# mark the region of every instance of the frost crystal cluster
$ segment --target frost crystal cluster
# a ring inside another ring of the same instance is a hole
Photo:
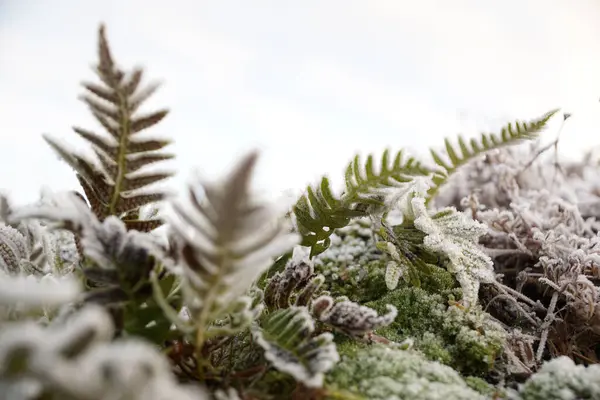
[[[530,121],[507,124],[498,134],[485,133],[474,139],[446,140],[443,151],[431,150],[431,161],[422,161],[401,151],[352,158],[345,169],[343,190],[333,190],[326,176],[289,203],[264,201],[251,184],[260,155],[255,150],[240,158],[229,172],[220,177],[196,176],[180,195],[170,195],[164,184],[174,172],[156,167],[176,156],[166,151],[171,140],[144,134],[167,117],[169,110],[141,111],[159,85],[145,83],[143,69],[123,70],[114,60],[103,26],[99,27],[97,82],[85,82],[82,98],[102,132],[76,126],[73,131],[90,145],[91,156],[78,153],[45,134],[44,140],[74,171],[80,187],[63,194],[46,190],[36,204],[16,206],[0,195],[0,399],[20,400],[335,399],[495,399],[599,399],[600,318],[600,163],[592,152],[579,162],[564,163],[545,148],[512,146],[537,139],[557,110]]]

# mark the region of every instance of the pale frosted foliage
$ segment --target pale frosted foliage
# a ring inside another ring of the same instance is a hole
[[[39,309],[47,310],[67,303],[75,300],[80,292],[80,287],[77,281],[70,276],[57,278],[49,274],[42,277],[34,276],[9,276],[4,273],[0,272],[0,318],[5,317],[9,314],[14,317],[16,313]]]
[[[92,259],[100,266],[107,269],[115,267],[115,263],[123,257],[125,252],[129,252],[133,249],[151,248],[155,241],[154,236],[133,230],[127,231],[124,223],[117,216],[109,216],[101,222],[83,200],[73,192],[57,193],[54,202],[33,207],[26,208],[16,211],[12,218],[17,221],[25,219],[38,218],[49,222],[49,227],[53,229],[65,229],[80,235],[84,254]]]
[[[338,229],[331,236],[331,246],[322,253],[313,258],[314,264],[317,270],[323,274],[327,279],[335,280],[339,279],[341,274],[347,274],[352,276],[357,283],[368,273],[365,267],[370,261],[379,260],[382,256],[381,252],[376,249],[373,231],[371,227],[372,221],[367,218],[361,218],[353,221],[346,227]]]
[[[186,301],[193,318],[202,315],[203,322],[223,316],[234,301],[245,292],[261,273],[272,264],[274,258],[290,250],[299,240],[299,236],[291,232],[291,225],[283,218],[285,210],[270,204],[260,204],[250,192],[250,182],[257,157],[257,153],[251,153],[240,161],[229,175],[217,182],[195,182],[189,189],[188,202],[171,201],[173,211],[166,216],[171,231],[175,263],[182,271]],[[203,189],[203,196],[199,194],[199,188]]]
[[[292,258],[287,262],[283,271],[277,273],[270,278],[266,286],[265,291],[264,302],[269,310],[286,308],[292,305],[303,306],[308,306],[311,302],[315,293],[319,290],[325,279],[323,275],[318,275],[314,273],[314,268],[313,263],[303,249],[298,246],[294,250]]]
[[[385,281],[386,285],[389,290],[394,290],[397,286],[401,277],[404,277],[407,281],[408,275],[408,268],[410,267],[400,255],[396,247],[391,242],[387,242],[385,249],[387,253],[391,256],[392,260],[386,264]]]
[[[425,248],[433,252],[446,256],[448,260],[447,269],[455,275],[463,291],[463,301],[468,305],[476,304],[478,295],[480,282],[489,283],[495,280],[492,259],[485,254],[478,244],[478,239],[487,232],[487,227],[464,214],[451,207],[442,210],[431,216],[425,206],[425,200],[421,197],[414,197],[411,201],[411,212],[415,216],[414,223],[415,227],[426,234],[423,244]]]
[[[544,364],[538,373],[532,376],[522,387],[520,391],[521,400],[571,400],[600,399],[600,365],[596,364],[586,367],[582,365],[575,365],[570,358],[562,356],[554,359]]]
[[[387,326],[393,322],[397,315],[397,308],[388,304],[386,314],[380,315],[374,310],[351,301],[343,297],[335,300],[329,296],[322,296],[313,301],[312,312],[320,321],[333,327],[338,330],[347,334],[355,338],[364,338],[369,333],[378,328]]]
[[[29,254],[26,237],[19,231],[10,226],[0,223],[0,268],[4,271],[12,273],[20,273],[22,260],[28,259],[28,252]]]
[[[87,307],[74,315],[63,324],[58,324],[43,328],[37,324],[29,322],[6,325],[0,332],[0,379],[5,393],[11,393],[11,399],[33,399],[44,393],[46,398],[59,400],[92,400],[199,399],[205,398],[201,392],[179,386],[172,375],[168,361],[151,345],[136,340],[119,340],[111,342],[113,330],[110,318],[102,308]]]
[[[345,357],[336,367],[328,377],[327,386],[333,386],[353,393],[357,393],[371,400],[402,400],[406,399],[417,400],[484,400],[483,396],[468,387],[459,374],[451,368],[436,362],[428,361],[419,353],[409,350],[398,350],[376,345],[358,351],[350,358]]]
[[[257,324],[252,329],[254,341],[265,350],[265,358],[277,369],[291,375],[297,380],[303,383],[308,387],[322,387],[324,375],[340,360],[331,334],[326,332],[313,337],[314,322],[306,307],[293,306],[287,309],[277,311],[269,316],[260,329]]]

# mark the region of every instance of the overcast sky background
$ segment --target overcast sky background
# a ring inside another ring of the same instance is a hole
[[[258,186],[272,193],[314,182],[325,172],[341,183],[344,166],[355,153],[381,152],[386,147],[423,152],[430,146],[439,146],[443,137],[494,130],[510,120],[533,118],[557,106],[573,114],[562,134],[561,151],[569,157],[600,143],[600,0],[415,1],[391,0],[307,0],[301,1],[165,0],[0,0],[0,189],[8,190],[14,202],[35,201],[42,185],[57,190],[80,189],[69,166],[59,161],[40,135],[47,132],[85,150],[85,144],[71,130],[72,124],[94,129],[97,125],[77,96],[82,92],[78,82],[95,78],[89,66],[96,60],[97,25],[104,20],[115,59],[123,66],[145,65],[148,78],[165,82],[144,110],[167,105],[173,112],[149,133],[173,137],[177,160],[165,165],[179,171],[170,186],[180,188],[195,167],[208,176],[222,173],[241,153],[258,146],[262,151],[257,180]],[[556,119],[545,135],[553,139],[560,121]]]

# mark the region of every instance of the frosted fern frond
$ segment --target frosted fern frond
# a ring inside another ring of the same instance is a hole
[[[526,122],[518,121],[510,123],[503,127],[499,135],[491,133],[485,133],[481,134],[479,139],[472,139],[468,142],[461,136],[458,137],[458,146],[452,144],[449,139],[445,139],[445,156],[441,155],[433,149],[430,150],[433,160],[442,169],[434,174],[432,179],[433,185],[429,190],[427,196],[427,203],[436,195],[439,189],[459,167],[488,151],[519,143],[525,140],[537,138],[539,134],[546,126],[551,117],[560,110],[556,109],[546,113],[539,118]]]
[[[415,217],[414,226],[427,235],[423,238],[423,246],[430,251],[447,257],[448,261],[447,268],[449,272],[453,273],[463,289],[463,301],[468,305],[474,305],[477,300],[480,282],[490,283],[495,280],[492,261],[489,256],[485,254],[478,244],[479,237],[487,233],[487,227],[452,207],[446,208],[432,215],[427,211],[424,197],[414,197],[411,201],[412,213]]]
[[[103,309],[88,306],[72,316],[62,324],[51,324],[47,329],[31,322],[10,324],[0,331],[0,381],[5,391],[24,396],[23,390],[28,390],[32,397],[17,398],[40,398],[85,400],[132,399],[205,399],[204,393],[179,386],[171,372],[169,362],[150,344],[133,340],[110,341],[114,334],[110,317]]]
[[[292,257],[287,263],[283,271],[277,273],[269,279],[265,289],[265,296],[264,301],[269,311],[280,309],[287,308],[293,305],[300,306],[308,306],[316,293],[324,282],[325,278],[321,275],[315,274],[312,261],[308,259],[300,259]]]
[[[327,332],[313,337],[314,323],[306,307],[298,307],[294,306],[287,309],[277,311],[270,315],[267,320],[263,322],[261,327],[254,325],[252,330],[254,339],[265,351],[265,358],[272,363],[275,368],[291,375],[297,380],[312,388],[322,387],[324,376],[339,360],[339,355],[333,342],[333,336]]]
[[[13,223],[11,216],[14,212],[5,196],[0,195],[0,269],[9,273],[44,274],[47,270],[49,262],[54,257],[51,241],[45,229],[36,221],[19,222]]]
[[[78,235],[86,260],[81,266],[88,288],[85,301],[110,306],[116,309],[123,309],[129,304],[151,301],[152,289],[150,275],[156,265],[156,261],[150,250],[156,245],[154,238],[151,234],[126,229],[124,222],[114,216],[109,216],[102,223],[98,220],[82,199],[72,192],[57,195],[55,205],[50,204],[20,210],[14,213],[13,218],[19,220],[34,218],[45,220],[51,229],[65,229]],[[136,317],[135,320],[140,326],[131,323],[125,327],[143,336],[148,332],[144,328],[149,322]],[[161,309],[148,302],[147,307],[156,312],[151,320],[163,317]],[[118,314],[119,321],[115,321],[119,329],[123,328],[122,321],[127,319],[128,314]],[[143,314],[150,318],[150,311]]]
[[[312,307],[312,312],[318,320],[354,338],[362,339],[369,333],[378,328],[387,326],[393,322],[397,315],[397,309],[392,305],[387,304],[387,314],[383,315],[378,315],[377,311],[349,300],[345,296],[334,300],[331,296],[322,296],[313,301]]]
[[[85,140],[90,143],[98,162],[94,162],[67,149],[48,136],[43,136],[49,144],[75,171],[93,211],[101,221],[109,215],[124,217],[126,213],[161,199],[163,194],[147,187],[171,176],[172,172],[143,172],[142,168],[159,161],[171,159],[173,155],[159,151],[171,142],[163,139],[145,139],[138,134],[161,121],[169,112],[165,109],[142,115],[137,113],[140,106],[157,89],[158,85],[152,85],[145,88],[141,86],[143,71],[137,68],[127,74],[116,66],[110,51],[103,26],[99,30],[99,42],[98,46],[99,62],[95,67],[95,71],[102,83],[83,83],[86,92],[81,98],[86,103],[93,115],[109,135],[101,135],[75,126],[74,131]],[[140,230],[149,230],[158,226],[158,221],[142,223],[134,219],[126,218],[128,227]]]
[[[274,258],[289,251],[299,240],[298,235],[291,232],[289,221],[283,218],[283,213],[272,205],[259,203],[250,192],[250,182],[258,154],[253,152],[243,158],[227,177],[217,182],[198,182],[188,188],[188,202],[171,201],[172,212],[166,216],[171,231],[172,245],[171,254],[176,265],[181,268],[183,279],[182,287],[186,305],[190,311],[199,333],[212,321],[223,317],[238,298],[243,295],[264,270],[272,264]],[[200,197],[198,191],[203,188],[204,196]]]
[[[29,255],[27,239],[25,237],[21,232],[11,226],[0,223],[0,270],[13,274],[17,274],[21,272],[22,261],[27,259]]]

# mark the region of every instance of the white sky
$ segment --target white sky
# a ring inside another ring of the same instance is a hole
[[[178,159],[170,164],[179,174],[169,185],[178,189],[195,167],[208,176],[221,173],[239,154],[255,146],[263,149],[257,183],[271,193],[288,188],[301,189],[325,172],[340,183],[345,165],[356,152],[382,152],[385,147],[422,151],[441,144],[442,138],[464,132],[467,136],[497,128],[508,120],[533,118],[557,106],[573,114],[561,136],[563,153],[572,155],[600,143],[600,8],[598,0],[507,0],[503,1],[303,0],[236,0],[122,0],[84,1],[0,0],[0,186],[18,203],[36,200],[42,185],[57,190],[80,189],[70,168],[60,161],[40,136],[46,132],[84,149],[85,145],[71,130],[70,126],[97,127],[84,104],[77,100],[80,80],[94,79],[89,66],[95,61],[97,25],[104,20],[115,58],[122,66],[145,65],[148,78],[165,82],[145,110],[167,105],[172,111],[165,121],[148,133],[171,136]],[[546,135],[555,136],[558,119]]]

